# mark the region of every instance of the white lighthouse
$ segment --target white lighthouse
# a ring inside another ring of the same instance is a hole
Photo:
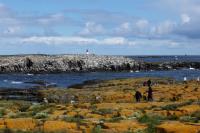
[[[86,55],[89,55],[89,50],[87,48],[86,53]]]

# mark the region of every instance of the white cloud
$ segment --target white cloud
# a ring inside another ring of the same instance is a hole
[[[173,21],[168,20],[164,21],[161,22],[157,24],[151,23],[147,20],[143,19],[140,19],[133,23],[129,22],[127,22],[123,23],[115,28],[113,32],[113,35],[117,35],[126,36],[126,35],[134,37],[144,37],[149,38],[151,35],[151,37],[155,37],[167,35],[173,32],[173,30],[177,27],[177,23]]]
[[[150,8],[158,9],[158,11],[163,13],[163,14],[167,13],[168,14],[173,18],[178,17],[176,18],[180,18],[181,21],[180,22],[175,19],[176,23],[177,23],[175,27],[173,29],[173,33],[179,36],[182,38],[186,37],[190,39],[195,39],[200,38],[200,25],[199,27],[200,19],[200,1],[198,0],[165,0],[161,1],[157,0],[153,2],[154,4],[155,5]]]
[[[143,20],[139,20],[136,22],[136,26],[140,29],[142,30],[147,28],[149,24],[150,23],[146,20],[142,19]]]
[[[125,22],[115,28],[113,32],[113,34],[117,34],[121,35],[125,34],[123,35],[127,34],[130,34],[132,31],[132,27],[130,23],[131,22]]]
[[[56,24],[57,23],[58,24],[59,23],[60,25],[60,22],[64,22],[65,21],[65,17],[64,14],[60,13],[56,13],[54,14],[50,14],[50,15],[38,18],[37,21],[39,24],[45,25]]]
[[[118,45],[131,46],[137,46],[141,47],[145,46],[150,47],[162,47],[164,46],[170,48],[175,48],[180,46],[184,43],[180,41],[176,41],[168,39],[155,39],[151,40],[147,39],[138,39],[132,40],[122,37],[109,37],[100,39],[94,38],[90,38],[74,36],[69,37],[57,36],[45,37],[34,36],[36,37],[20,38],[14,40],[20,44],[28,45],[29,44],[33,44],[37,45],[37,44],[56,45],[113,45],[120,46]]]
[[[123,35],[127,36],[125,35],[134,36],[143,36],[148,34],[149,26],[150,26],[148,20],[142,19],[138,19],[138,20],[133,21],[135,22],[125,22],[118,26],[117,25],[115,29],[114,29],[112,34],[117,35]]]
[[[102,40],[101,42],[100,40],[100,44],[104,44],[113,45],[113,44],[120,45],[133,45],[136,43],[133,41],[128,41],[130,40],[123,38],[125,37],[110,37],[112,38],[107,38]]]
[[[134,45],[135,43],[136,42],[123,38],[125,37],[113,37],[100,39],[92,38],[79,37],[73,36],[69,37],[57,36],[44,37],[34,36],[35,37],[21,38],[20,41],[23,44],[39,44],[56,45],[90,45],[88,44],[97,45]]]
[[[176,26],[176,23],[171,21],[165,21],[163,22],[158,25],[157,26],[155,30],[157,32],[155,33],[161,35],[164,34],[168,34],[172,32]]]
[[[3,34],[6,35],[10,35],[19,33],[21,31],[21,27],[19,26],[10,26],[12,27],[8,27],[4,30]]]
[[[185,14],[181,14],[182,25],[183,24],[185,24],[190,22],[191,18],[190,19],[189,15]]]
[[[40,44],[55,45],[76,44],[84,45],[85,44],[94,44],[92,43],[96,44],[98,41],[95,39],[90,38],[76,37],[55,37],[53,36],[43,37],[33,36],[35,37],[24,38],[20,41],[23,43],[27,44],[31,43],[29,44]]]
[[[81,30],[79,34],[82,35],[96,35],[105,33],[105,30],[103,26],[99,24],[97,24],[94,22],[86,22],[84,29],[82,31]]]
[[[4,4],[0,3],[0,17],[4,17],[8,15],[11,15],[11,12],[10,11]]]
[[[130,23],[128,22],[124,22],[126,23],[121,24],[121,29],[128,30],[130,30],[131,26],[130,28]]]

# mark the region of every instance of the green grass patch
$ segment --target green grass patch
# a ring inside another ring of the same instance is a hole
[[[51,110],[52,106],[51,105],[41,104],[35,104],[37,105],[33,105],[27,110],[31,112],[32,112],[32,116],[34,116],[38,113],[42,112],[45,113],[49,113],[47,114],[52,113],[53,110]]]
[[[84,117],[81,115],[76,115],[72,117],[67,117],[63,118],[64,121],[69,122],[81,123],[84,122]]]
[[[101,126],[100,125],[96,125],[91,131],[91,133],[101,133]]]
[[[110,114],[111,114],[115,111],[114,110],[109,108],[101,108],[103,109],[93,110],[92,113],[103,115]]]
[[[48,118],[48,114],[45,112],[41,112],[37,113],[34,117],[36,119],[44,119]]]
[[[113,117],[108,120],[106,121],[109,122],[113,122],[111,123],[117,122],[119,122],[124,119],[121,117]]]
[[[0,108],[0,118],[1,118],[5,115],[6,111],[5,108]]]
[[[200,111],[197,111],[193,113],[190,115],[193,117],[196,117],[199,121],[200,119]]]
[[[191,101],[182,102],[184,103],[179,103],[171,104],[164,106],[161,107],[162,110],[175,110],[180,107],[188,105],[190,105],[195,101],[189,100]]]
[[[178,119],[182,122],[185,122],[198,123],[199,119],[195,117],[187,116],[182,116]]]
[[[30,108],[31,104],[28,104],[27,103],[19,105],[19,111],[24,112],[25,112]]]
[[[148,115],[146,114],[141,117],[139,119],[138,117],[138,121],[141,123],[143,123],[147,124],[148,128],[146,130],[147,133],[155,133],[156,131],[156,125],[159,125],[160,123],[163,119],[161,116],[153,115]]]

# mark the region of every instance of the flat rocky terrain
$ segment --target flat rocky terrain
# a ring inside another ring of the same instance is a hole
[[[24,132],[28,133],[32,132],[71,133],[200,133],[200,83],[196,81],[188,81],[187,83],[179,82],[169,79],[165,79],[151,78],[152,82],[153,96],[154,99],[151,103],[143,99],[141,102],[136,102],[134,96],[136,90],[141,91],[144,96],[148,88],[147,86],[143,86],[143,82],[148,80],[148,78],[136,78],[132,79],[120,79],[105,81],[89,81],[82,84],[72,86],[67,89],[51,88],[38,90],[39,95],[44,101],[37,103],[27,101],[7,100],[0,100],[0,128],[2,132]]]

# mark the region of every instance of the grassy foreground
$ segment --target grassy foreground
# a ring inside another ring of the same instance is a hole
[[[136,79],[122,79],[97,82],[92,82],[82,85],[73,86],[73,88],[65,89],[52,88],[40,90],[41,95],[47,99],[46,102],[40,103],[35,103],[23,101],[0,100],[0,133],[10,133],[14,132],[19,133],[43,133],[41,132],[56,133],[133,133],[200,133],[200,84],[196,81],[189,81],[186,83],[176,82],[170,79],[165,79],[151,78],[153,85],[153,92],[154,102],[148,102],[143,100],[139,103],[136,103],[134,97],[135,90],[139,90],[142,94],[147,91],[147,87],[142,85],[145,80],[149,80],[146,78],[138,78]]]

